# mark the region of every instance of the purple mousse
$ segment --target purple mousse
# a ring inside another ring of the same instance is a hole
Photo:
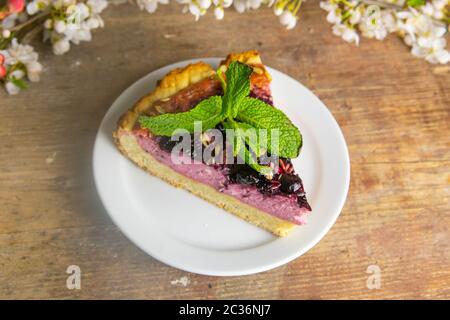
[[[281,219],[286,220],[299,225],[306,223],[306,215],[311,209],[305,200],[306,206],[299,205],[298,195],[294,193],[290,194],[274,193],[275,194],[261,192],[256,184],[251,183],[245,184],[236,181],[230,180],[230,169],[226,167],[221,167],[204,164],[189,163],[192,159],[185,159],[185,163],[174,163],[171,157],[171,153],[161,148],[158,137],[144,136],[137,134],[137,138],[140,145],[143,149],[154,157],[160,162],[168,166],[175,171],[189,178],[207,185],[222,193],[232,196],[247,204],[270,214]],[[301,186],[302,191],[304,186]]]

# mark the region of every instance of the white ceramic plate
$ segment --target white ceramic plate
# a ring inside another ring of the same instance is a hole
[[[308,199],[313,209],[305,226],[299,226],[284,238],[278,238],[210,204],[183,190],[177,189],[142,170],[120,154],[113,143],[111,135],[119,117],[141,97],[153,90],[157,81],[173,68],[184,66],[197,60],[192,60],[173,64],[152,72],[135,83],[121,94],[104,117],[97,135],[93,155],[93,165],[95,181],[101,199],[108,213],[124,234],[143,250],[155,258],[169,265],[187,271],[207,275],[226,276],[251,274],[275,268],[300,256],[314,246],[331,228],[343,207],[349,187],[350,165],[347,147],[342,132],[332,115],[325,106],[315,95],[294,79],[276,70],[268,68],[273,78],[272,89],[275,105],[286,113],[303,134],[304,143],[300,157],[293,161],[297,171],[303,180]],[[221,59],[209,58],[202,60],[216,67]]]

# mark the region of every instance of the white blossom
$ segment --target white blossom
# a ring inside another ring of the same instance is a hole
[[[261,0],[234,0],[233,3],[235,9],[240,13],[242,13],[251,9],[258,9],[261,5],[263,1]]]
[[[221,20],[224,18],[224,10],[223,8],[218,6],[214,8],[214,14],[216,18],[216,19]]]
[[[17,69],[10,73],[10,77],[14,79],[21,79],[25,76],[25,72],[19,69]]]
[[[261,4],[262,4],[262,0],[249,0],[247,1],[248,5],[248,8],[251,9],[255,10],[259,8],[260,8]]]
[[[15,37],[11,42],[9,49],[0,51],[0,52],[5,58],[5,65],[14,65],[18,63],[23,63],[24,65],[38,60],[38,53],[35,52],[33,47],[29,45],[21,45]]]
[[[321,2],[321,7],[326,10],[328,11],[327,20],[330,23],[337,24],[335,23],[340,23],[342,19],[341,13],[340,13],[338,8],[336,4],[332,3],[325,2]]]
[[[3,38],[8,39],[11,35],[11,31],[7,29],[4,29],[2,32],[2,36]]]
[[[399,31],[404,34],[404,40],[406,44],[412,47],[411,52],[414,56],[422,58],[429,62],[434,64],[438,63],[445,64],[450,61],[450,54],[448,50],[446,50],[446,41],[444,37],[447,31],[446,27],[435,22],[432,17],[435,3],[433,0],[433,8],[429,7],[423,9],[419,11],[413,8],[410,8],[406,11],[397,12],[396,16],[398,20],[397,26]]]
[[[55,55],[62,55],[69,51],[70,49],[70,41],[64,38],[57,41],[53,44],[53,51]]]
[[[93,14],[99,14],[108,7],[108,2],[105,0],[88,0],[87,3],[88,7],[89,5],[90,10],[92,10]],[[168,0],[163,0],[161,1],[165,1],[165,3],[168,3]],[[160,3],[164,3],[163,2],[160,1]]]
[[[29,15],[33,15],[37,13],[39,10],[39,9],[36,3],[34,2],[36,1],[31,1],[33,2],[28,3],[26,7],[26,10]]]
[[[1,22],[2,28],[5,29],[9,29],[13,28],[16,24],[16,22],[18,19],[19,14],[17,13],[13,13],[4,18]]]
[[[356,6],[357,2],[353,1],[346,2],[350,5],[345,12],[339,7],[335,1],[322,1],[320,4],[321,8],[328,11],[327,21],[333,24],[332,30],[334,34],[342,37],[346,41],[352,43],[359,44],[359,36],[355,29],[354,25],[359,24],[362,18],[362,14]]]
[[[288,29],[288,30],[294,28],[297,22],[297,17],[292,14],[293,13],[289,11],[285,11],[280,17],[280,23]]]
[[[26,7],[26,11],[28,15],[34,15],[46,8],[50,3],[50,0],[35,0],[28,2],[28,3]]]
[[[450,62],[450,53],[445,49],[446,43],[445,39],[441,38],[436,38],[430,41],[427,41],[426,46],[420,45],[419,43],[413,44],[411,51],[412,54],[417,57],[422,58],[431,63],[434,64],[440,63],[443,64]]]
[[[15,95],[19,93],[20,92],[20,88],[13,83],[14,82],[8,81],[5,84],[5,88],[9,95]]]
[[[396,20],[392,11],[393,10],[382,10],[381,13],[381,18],[384,25],[389,34],[390,33],[398,31]]]
[[[423,6],[406,7],[406,0],[388,0],[384,1],[398,6],[401,10],[389,7],[384,8],[376,5],[369,5],[362,1],[352,0],[354,1],[328,0],[320,3],[321,8],[327,11],[327,21],[333,24],[333,33],[341,37],[348,42],[359,43],[359,36],[381,40],[385,38],[389,33],[396,32],[404,39],[405,44],[411,47],[411,53],[426,60],[431,63],[448,63],[450,54],[446,48],[445,36],[448,26],[438,21],[449,15],[447,11],[450,4],[450,0],[435,0],[427,1]]]
[[[196,21],[198,20],[201,14],[201,10],[199,6],[197,4],[193,3],[189,3],[188,6],[189,12],[193,15],[194,15]]]
[[[420,13],[413,8],[409,8],[409,11],[404,11],[396,12],[397,21],[397,25],[398,29],[408,34],[415,39],[415,35],[419,33],[427,33],[432,27],[432,20],[428,17]]]
[[[36,82],[40,81],[40,75],[43,69],[41,64],[40,63],[36,61],[32,61],[26,65],[28,79],[32,82]]]
[[[168,4],[169,1],[167,0],[137,0],[137,3],[138,5],[141,10],[145,10],[150,13],[151,13],[155,12],[158,6],[158,4]]]
[[[434,0],[430,2],[428,2],[420,8],[421,12],[429,16],[439,20],[444,18],[445,16],[444,12],[446,7],[450,5],[450,1],[448,0]]]
[[[9,74],[8,79],[5,84],[5,87],[9,95],[15,95],[19,93],[21,89],[16,83],[17,80],[21,80],[25,75],[24,71],[23,71],[19,69],[15,70]]]
[[[208,8],[211,4],[211,0],[201,2],[193,0],[177,0],[177,2],[184,5],[183,8],[183,12],[188,12],[194,15],[196,21],[199,20],[200,16],[204,15],[206,12],[207,8],[201,7],[204,6],[208,6]]]
[[[56,32],[60,33],[64,33],[66,29],[66,22],[62,20],[58,20],[54,22],[53,27],[54,28]]]
[[[84,41],[91,41],[92,37],[91,30],[105,26],[100,14],[107,6],[108,2],[105,0],[89,0],[84,3],[73,0],[53,0],[51,4],[56,9],[63,13],[54,18],[47,19],[44,24],[45,26],[44,38],[52,41],[54,55],[62,55],[69,51],[72,43],[77,44]]]
[[[231,6],[233,4],[233,0],[224,0],[221,3],[221,5],[223,8],[227,8]],[[213,3],[216,5],[218,5],[218,0],[213,0]]]
[[[277,6],[275,6],[274,9],[274,14],[277,16],[281,16],[284,11],[283,8],[281,8]]]
[[[20,90],[20,88],[13,81],[19,80],[27,76],[30,81],[35,82],[39,81],[42,70],[42,66],[38,61],[39,55],[34,50],[33,46],[20,44],[16,38],[13,38],[8,48],[4,50],[0,50],[0,54],[4,57],[4,66],[8,67],[9,73],[6,74],[5,88],[9,94],[17,94]]]
[[[233,3],[235,9],[240,13],[244,13],[247,9],[247,5],[246,0],[234,0]]]
[[[386,27],[382,18],[381,11],[378,6],[370,6],[367,7],[359,25],[362,35],[369,38],[374,38],[378,40],[384,39],[387,35],[388,31]]]
[[[47,29],[51,29],[53,26],[53,20],[51,19],[46,19],[44,23],[44,28]]]
[[[197,2],[200,8],[206,10],[211,6],[211,0],[197,0]]]
[[[344,24],[335,24],[332,29],[334,34],[342,37],[344,41],[351,43],[355,43],[357,46],[359,43],[359,36],[357,32],[352,28]]]

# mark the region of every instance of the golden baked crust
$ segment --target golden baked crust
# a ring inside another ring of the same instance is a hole
[[[140,147],[136,137],[132,133],[139,115],[153,107],[155,101],[168,98],[189,86],[215,75],[215,71],[209,64],[199,62],[185,67],[172,70],[160,81],[154,91],[140,99],[134,106],[119,119],[117,129],[113,134],[115,143],[120,151],[139,166],[153,175],[158,177],[176,187],[185,189],[211,203],[232,213],[245,220],[278,236],[286,236],[296,225],[288,221],[280,219],[256,208],[246,204],[231,196],[224,194],[205,184],[196,181],[178,173],[155,159],[152,155],[146,152]],[[251,65],[254,69],[254,74],[265,82],[270,82],[271,78],[264,66],[257,51],[248,51],[243,53],[231,54],[220,64],[227,66],[231,61],[236,60]]]
[[[177,68],[169,72],[164,78],[160,80],[155,90],[149,94],[140,99],[133,108],[132,108],[121,117],[118,123],[119,129],[127,131],[131,131],[139,115],[149,108],[153,107],[152,104],[156,101],[163,99],[168,98],[183,89],[202,80],[215,75],[215,70],[209,65],[203,62],[199,62],[194,64],[191,64],[183,68]]]
[[[232,53],[227,56],[226,59],[221,62],[221,66],[222,65],[228,66],[232,61],[238,61],[249,65],[253,67],[253,70],[255,74],[263,75],[269,83],[272,79],[270,75],[263,64],[259,54],[255,49],[251,51],[247,51],[242,53]]]

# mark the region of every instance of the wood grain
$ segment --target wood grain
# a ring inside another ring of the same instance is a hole
[[[106,28],[94,33],[94,41],[73,47],[69,54],[58,58],[40,46],[46,71],[41,82],[18,96],[10,97],[0,92],[0,298],[10,299],[21,298],[130,298],[161,299],[170,298],[357,299],[450,298],[450,68],[432,65],[413,57],[399,39],[392,37],[382,42],[363,39],[359,49],[332,35],[330,26],[315,1],[305,3],[298,27],[292,31],[284,30],[270,11],[265,9],[243,15],[229,11],[223,21],[217,21],[209,14],[196,23],[191,15],[182,15],[178,5],[162,6],[155,15],[147,15],[130,6],[111,7],[105,14]],[[121,234],[108,217],[99,200],[93,184],[91,161],[94,138],[101,119],[115,98],[133,82],[154,69],[180,60],[208,56],[222,56],[227,53],[247,49],[260,49],[265,63],[290,75],[306,85],[326,103],[341,126],[349,146],[352,172],[350,192],[344,210],[334,227],[318,245],[302,257],[280,268],[252,276],[223,278],[194,275],[168,267],[143,253]],[[82,290],[67,290],[65,270],[72,263],[82,268]],[[373,263],[382,269],[382,288],[377,290],[366,289],[366,268]],[[171,282],[185,276],[190,280],[186,287]]]

